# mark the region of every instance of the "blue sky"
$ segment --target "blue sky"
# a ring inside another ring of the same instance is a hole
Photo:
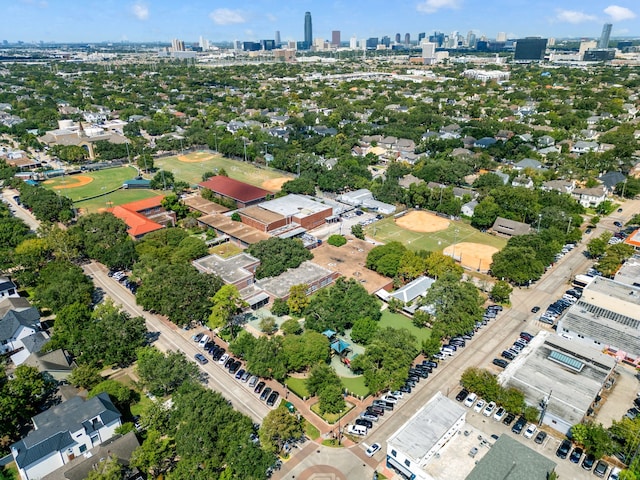
[[[359,38],[390,36],[393,40],[395,33],[410,33],[413,40],[420,31],[430,33],[436,30],[447,33],[458,31],[465,35],[469,31],[492,38],[499,32],[506,32],[510,38],[525,36],[570,37],[599,37],[604,22],[613,23],[612,36],[640,36],[640,2],[636,0],[404,0],[250,0],[232,2],[196,0],[0,0],[0,17],[3,21],[0,31],[0,40],[81,42],[116,41],[169,42],[173,37],[196,42],[201,34],[212,41],[273,39],[276,30],[280,30],[282,40],[300,40],[303,36],[304,12],[311,11],[313,20],[313,37],[330,39],[332,30],[341,30],[343,41],[355,34]]]

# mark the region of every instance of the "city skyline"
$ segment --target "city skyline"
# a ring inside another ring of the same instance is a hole
[[[282,41],[304,41],[305,12],[310,12],[313,19],[313,38],[331,40],[333,31],[341,31],[343,42],[355,35],[358,39],[409,34],[415,40],[420,32],[473,32],[477,35],[495,39],[499,32],[505,32],[509,38],[530,36],[599,38],[603,23],[613,23],[611,37],[640,36],[640,8],[634,0],[594,0],[588,3],[576,0],[561,0],[557,2],[536,2],[496,0],[479,4],[470,0],[421,0],[392,5],[378,0],[343,2],[336,1],[328,9],[326,3],[315,0],[306,0],[292,5],[271,0],[256,0],[240,7],[231,3],[213,6],[203,0],[194,0],[185,5],[163,0],[110,1],[98,3],[58,0],[54,3],[47,0],[17,0],[2,8],[3,18],[12,20],[4,24],[1,40],[33,42],[102,42],[106,41],[169,42],[175,37],[193,43],[201,36],[214,42],[240,40],[273,39],[276,31],[280,31]]]

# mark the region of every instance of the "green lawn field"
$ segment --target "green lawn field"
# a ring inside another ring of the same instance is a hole
[[[135,178],[138,173],[136,168],[132,166],[126,166],[91,172],[84,172],[78,175],[57,177],[43,183],[43,187],[55,190],[61,194],[70,198],[75,201],[110,191],[118,188],[122,185],[124,181]],[[74,177],[88,177],[93,180],[85,185],[69,188],[58,188],[71,185],[75,182]]]
[[[177,179],[194,185],[202,181],[202,175],[206,172],[224,169],[231,178],[257,186],[269,189],[262,184],[267,181],[285,177],[286,175],[281,172],[266,168],[259,168],[251,163],[230,159],[219,155],[202,152],[194,152],[184,156],[191,161],[186,162],[179,159],[180,156],[175,156],[160,158],[154,160],[156,168],[171,171]]]
[[[506,245],[506,239],[480,232],[468,224],[462,221],[451,221],[449,227],[438,232],[426,233],[415,232],[397,226],[392,216],[374,223],[365,228],[366,234],[382,242],[386,243],[397,240],[411,250],[441,251],[452,244],[466,242],[488,245],[500,249]]]
[[[153,197],[168,192],[155,191],[157,190],[140,189],[124,190],[120,189],[107,195],[83,201],[74,202],[74,206],[81,209],[86,213],[97,213],[103,209]]]
[[[431,332],[430,328],[421,328],[417,327],[413,324],[411,319],[401,314],[391,312],[387,309],[382,311],[382,316],[379,322],[379,328],[391,327],[396,329],[405,328],[416,337],[416,348],[421,349],[422,341],[430,338]]]

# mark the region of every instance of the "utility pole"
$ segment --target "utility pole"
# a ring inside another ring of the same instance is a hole
[[[540,224],[542,216],[542,214],[538,214],[538,218],[537,233],[541,232],[540,231]]]

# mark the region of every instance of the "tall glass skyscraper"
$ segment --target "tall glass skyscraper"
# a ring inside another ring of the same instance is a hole
[[[609,23],[605,23],[603,26],[602,32],[597,47],[600,49],[605,49],[609,47],[609,43],[612,26],[613,25]]]
[[[312,25],[312,20],[310,11],[305,13],[304,28],[304,41],[306,45],[306,48],[310,48],[313,42]]]

